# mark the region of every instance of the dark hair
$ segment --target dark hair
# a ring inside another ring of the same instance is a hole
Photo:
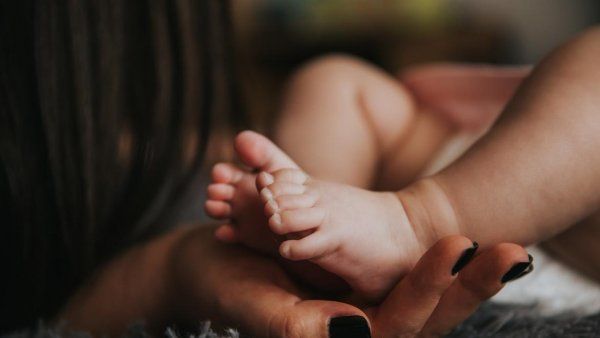
[[[99,264],[133,243],[143,240],[161,231],[160,220],[202,162],[210,128],[215,116],[239,117],[240,111],[229,66],[230,50],[227,2],[219,0],[141,0],[131,1],[85,0],[78,1],[20,0],[0,2],[0,241],[1,251],[0,304],[4,314],[0,318],[0,332],[30,323],[37,318],[53,315],[77,287]]]

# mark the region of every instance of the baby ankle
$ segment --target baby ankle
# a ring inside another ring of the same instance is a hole
[[[441,185],[433,178],[424,178],[397,192],[396,194],[402,205],[417,238],[425,251],[439,240],[444,237],[463,233],[457,214],[448,196]]]

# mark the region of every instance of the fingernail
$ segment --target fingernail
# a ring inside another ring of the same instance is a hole
[[[260,194],[264,201],[267,201],[273,199],[273,195],[271,191],[267,188],[263,188],[260,193]]]
[[[336,317],[331,319],[329,325],[329,337],[332,338],[370,338],[371,335],[367,320],[361,316],[345,316],[341,317]]]
[[[502,277],[501,282],[504,283],[510,282],[522,277],[533,271],[533,263],[532,265],[533,257],[530,255],[528,255],[528,262],[521,262],[516,264]]]
[[[454,275],[464,268],[472,259],[479,246],[477,242],[473,242],[473,243],[472,247],[466,249],[458,260],[453,267],[451,272],[453,276]]]

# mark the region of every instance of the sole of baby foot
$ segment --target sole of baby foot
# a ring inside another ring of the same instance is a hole
[[[261,172],[257,178],[257,183],[267,216],[270,229],[277,234],[286,236],[287,240],[280,245],[279,252],[284,258],[295,261],[308,260],[341,277],[363,298],[368,301],[379,301],[398,280],[402,275],[406,274],[424,251],[416,236],[400,202],[395,194],[369,191],[345,185],[311,179],[299,169],[285,169],[271,173]]]
[[[286,240],[279,246],[279,253],[285,258],[292,261],[310,260],[326,270],[341,277],[367,300],[380,300],[402,275],[408,272],[424,250],[417,239],[401,204],[395,194],[372,192],[344,185],[325,182],[311,179],[280,149],[264,136],[250,131],[239,133],[235,141],[236,152],[244,164],[262,172],[256,178],[256,186],[263,203],[263,209],[268,218],[268,226],[274,234],[285,235]]]

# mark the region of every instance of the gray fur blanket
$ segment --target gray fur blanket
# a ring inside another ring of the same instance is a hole
[[[451,333],[449,337],[533,337],[600,337],[600,313],[584,317],[572,316],[567,314],[550,317],[541,317],[536,315],[535,306],[520,306],[502,305],[489,302],[485,304],[470,318]],[[241,335],[235,330],[231,329],[224,332],[216,333],[211,330],[209,321],[200,324],[196,332],[185,332],[179,331],[175,328],[168,328],[163,336],[170,338],[184,337],[189,338],[237,338]],[[38,327],[10,334],[6,337],[21,338],[31,337],[42,338],[75,337],[87,337],[91,335],[80,332],[66,332],[39,324]],[[125,337],[151,337],[141,325],[133,324]]]

